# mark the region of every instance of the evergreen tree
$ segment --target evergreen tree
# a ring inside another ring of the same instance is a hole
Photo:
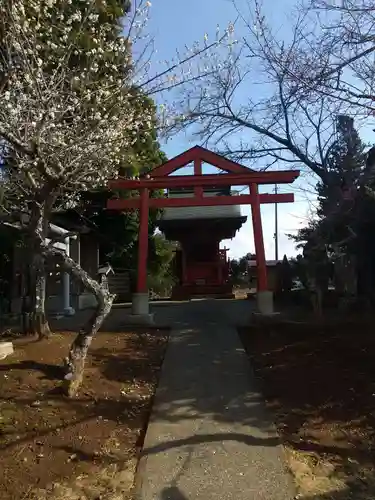
[[[336,123],[336,138],[329,151],[327,161],[327,171],[326,182],[319,182],[317,186],[318,200],[317,217],[305,228],[301,228],[294,240],[303,244],[299,246],[310,252],[317,249],[326,251],[327,245],[335,245],[348,239],[351,226],[356,224],[356,212],[353,207],[357,202],[359,187],[365,164],[365,148],[355,128],[353,118],[346,116],[338,116]]]
[[[329,151],[327,157],[327,182],[318,182],[317,187],[318,198],[319,204],[317,212],[318,218],[322,219],[326,217],[330,217],[338,211],[342,213],[341,207],[344,198],[352,198],[358,188],[365,162],[365,147],[361,140],[357,131],[354,126],[354,119],[345,115],[339,115],[336,121],[336,139]]]
[[[173,265],[177,244],[166,239],[163,234],[157,233],[150,238],[149,253],[149,258],[148,267],[149,271],[148,284],[150,291],[159,296],[166,296],[170,294],[173,286],[176,282],[176,278]]]
[[[327,174],[324,182],[319,182],[317,186],[318,200],[317,217],[309,223],[307,227],[301,229],[293,239],[299,244],[299,248],[303,249],[303,253],[308,271],[316,287],[327,288],[329,280],[332,275],[332,262],[346,255],[358,255],[363,249],[363,238],[366,232],[365,226],[371,221],[365,216],[363,209],[364,198],[361,183],[363,179],[365,163],[365,148],[354,126],[354,120],[350,117],[342,115],[337,117],[336,126],[336,138],[329,150],[327,161]]]

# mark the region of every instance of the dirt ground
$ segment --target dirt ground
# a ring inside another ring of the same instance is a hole
[[[240,336],[251,359],[262,391],[270,408],[274,413],[278,429],[285,445],[288,460],[300,491],[298,498],[317,500],[373,500],[375,496],[375,348],[374,321],[357,319],[332,321],[327,324],[275,323],[263,324],[240,330]]]
[[[141,445],[157,380],[167,341],[168,331],[153,329],[149,331],[105,333],[99,333],[93,343],[88,361],[84,382],[77,398],[72,400],[65,398],[58,389],[61,378],[61,361],[67,355],[69,346],[73,339],[73,334],[68,332],[57,333],[51,339],[16,347],[16,352],[8,358],[0,362],[0,500],[63,499],[69,500],[126,499],[131,490],[137,461],[137,454]]]

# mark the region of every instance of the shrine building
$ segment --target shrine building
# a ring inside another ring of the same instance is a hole
[[[241,205],[218,205],[204,207],[195,206],[189,207],[177,207],[165,208],[158,224],[159,228],[169,240],[177,241],[180,245],[176,252],[175,265],[175,270],[178,281],[172,292],[172,300],[182,300],[204,296],[219,298],[233,298],[232,285],[230,281],[230,265],[226,249],[220,249],[221,240],[232,239],[248,218],[241,215]],[[194,188],[171,188],[166,195],[169,199],[183,198],[192,198],[194,194]],[[234,195],[229,187],[203,188],[203,196],[230,196]]]

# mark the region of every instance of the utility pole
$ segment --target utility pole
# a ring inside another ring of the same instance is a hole
[[[275,245],[275,257],[276,263],[279,259],[278,252],[278,205],[276,201],[275,206],[274,216],[275,218],[275,231],[274,235]],[[276,183],[275,186],[274,191],[277,196],[278,193],[278,189]]]

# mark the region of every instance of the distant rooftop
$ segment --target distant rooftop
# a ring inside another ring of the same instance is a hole
[[[266,263],[267,266],[271,267],[275,266],[283,261],[279,260],[267,260]],[[250,267],[256,267],[256,260],[254,259],[252,259],[248,261],[249,268]]]

